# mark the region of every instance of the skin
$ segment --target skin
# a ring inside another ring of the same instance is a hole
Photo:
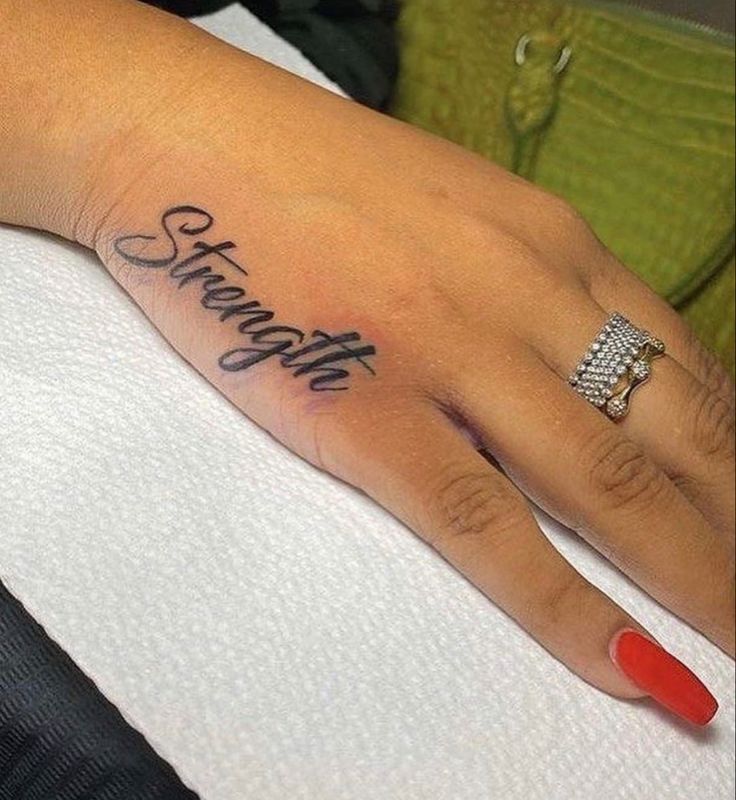
[[[586,681],[619,698],[644,696],[610,661],[609,641],[626,626],[656,638],[567,563],[539,530],[526,499],[531,498],[583,537],[667,608],[734,657],[734,387],[725,371],[672,309],[612,256],[567,203],[452,144],[355,105],[245,54],[166,14],[123,0],[86,0],[70,10],[60,3],[0,1],[0,175],[0,220],[51,231],[93,249],[150,320],[184,357],[246,414],[299,455],[373,496],[524,627],[541,645]],[[317,391],[273,357],[245,370],[225,371],[217,362],[222,353],[247,345],[233,321],[202,305],[201,280],[179,287],[164,268],[138,267],[115,251],[115,241],[134,235],[135,257],[152,260],[167,250],[160,219],[166,210],[185,203],[206,210],[214,221],[200,237],[211,245],[232,240],[230,254],[248,273],[246,277],[217,256],[205,261],[275,314],[273,322],[305,331],[359,332],[361,343],[375,347],[369,370],[352,360],[341,390]],[[629,416],[616,425],[572,391],[565,380],[614,309],[663,338],[669,352],[654,362],[652,380],[636,392]]]

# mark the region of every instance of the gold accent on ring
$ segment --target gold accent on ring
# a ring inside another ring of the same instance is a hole
[[[608,417],[615,421],[621,420],[628,414],[630,403],[629,399],[633,391],[648,380],[651,374],[651,365],[654,359],[665,354],[665,344],[660,340],[650,336],[647,341],[636,355],[632,363],[613,389],[612,395],[602,408]]]

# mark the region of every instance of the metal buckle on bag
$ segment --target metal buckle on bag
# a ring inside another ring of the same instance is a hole
[[[519,39],[515,48],[514,59],[517,66],[523,66],[526,61],[526,55],[528,46],[533,42],[533,38],[529,33],[525,33]],[[563,72],[567,66],[572,56],[572,49],[569,45],[565,44],[560,49],[558,58],[552,67],[553,74],[559,74]]]

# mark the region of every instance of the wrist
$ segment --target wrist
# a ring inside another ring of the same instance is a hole
[[[0,194],[0,221],[48,230],[74,240],[79,218],[105,206],[107,196],[118,192],[119,172],[134,166],[136,157],[150,149],[153,129],[160,127],[160,117],[155,113],[186,79],[186,55],[193,48],[192,35],[199,33],[195,27],[170,15],[129,0],[81,0],[72,7],[59,3],[28,3],[0,0],[0,21],[3,27],[0,51],[0,173],[3,177],[3,190]]]

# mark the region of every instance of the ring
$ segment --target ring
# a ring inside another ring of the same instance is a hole
[[[614,312],[603,326],[574,372],[567,381],[589,402],[600,409],[612,420],[620,420],[628,414],[631,392],[650,377],[652,360],[665,353],[665,344],[645,330],[636,327],[620,313]]]

